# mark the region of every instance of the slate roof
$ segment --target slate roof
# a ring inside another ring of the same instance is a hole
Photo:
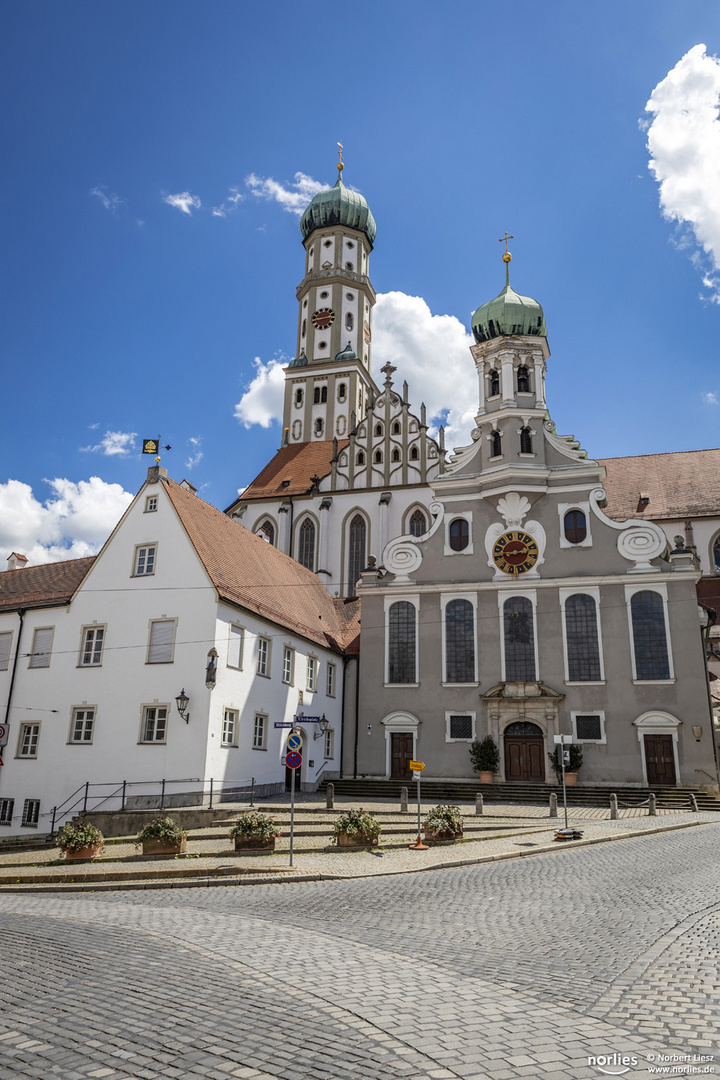
[[[322,478],[330,473],[333,451],[333,441],[315,441],[282,447],[232,505],[250,499],[277,498],[289,495],[306,494],[312,486],[312,478],[316,475]],[[338,450],[344,449],[350,440],[338,440]]]
[[[608,498],[607,515],[616,520],[634,519],[663,520],[720,516],[720,448],[714,449],[604,459],[600,462],[608,470],[604,485]],[[640,499],[646,495],[650,502],[641,506]]]
[[[92,566],[95,556],[61,562],[51,563],[0,572],[0,612],[61,606],[68,603]]]
[[[359,632],[359,601],[334,601],[316,575],[247,529],[172,480],[162,480],[188,536],[221,598],[251,611],[320,645],[342,651],[353,643]]]

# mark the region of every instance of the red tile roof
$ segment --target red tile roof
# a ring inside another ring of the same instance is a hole
[[[170,498],[189,537],[221,598],[249,610],[314,642],[341,651],[357,637],[357,618],[351,604],[359,610],[359,601],[335,603],[316,575],[174,481],[166,480],[166,485]]]
[[[333,441],[316,441],[318,442],[301,443],[281,448],[235,502],[240,502],[250,499],[275,498],[299,494],[306,494],[312,486],[312,479],[316,475],[322,478],[330,473],[333,450]],[[344,449],[350,440],[338,440],[338,450]]]
[[[632,518],[656,520],[720,516],[720,449],[703,450],[604,459],[600,462],[608,470],[604,486],[608,496],[607,515],[617,520]],[[646,497],[650,500],[642,505],[640,500]]]
[[[0,612],[60,606],[68,603],[92,566],[95,557],[84,558],[45,564],[0,572]]]

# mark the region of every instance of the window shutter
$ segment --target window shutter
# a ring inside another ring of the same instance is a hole
[[[31,659],[30,666],[36,668],[49,667],[50,663],[50,658],[53,636],[53,628],[44,628],[35,630],[33,642],[33,649]]]
[[[0,634],[0,670],[7,670],[8,668],[12,634],[8,632]]]
[[[227,665],[236,668],[240,668],[242,639],[243,632],[241,628],[231,624],[229,639]]]
[[[175,624],[173,620],[153,621],[151,628],[151,635],[148,659],[148,663],[171,663],[173,658],[173,644]]]

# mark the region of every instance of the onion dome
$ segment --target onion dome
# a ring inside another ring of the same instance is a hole
[[[290,362],[288,366],[290,368],[295,368],[309,365],[308,364],[308,360],[306,355],[304,349],[302,349],[299,355]]]
[[[349,340],[346,346],[341,352],[336,354],[335,361],[342,361],[342,362],[354,360],[358,360],[357,354],[353,348],[351,343]]]
[[[502,255],[506,265],[506,286],[497,297],[477,309],[472,318],[472,331],[476,342],[480,343],[504,335],[525,335],[546,337],[547,333],[543,310],[540,304],[532,298],[520,295],[511,288],[509,281],[509,263],[512,256],[507,251]]]
[[[315,229],[329,226],[342,225],[363,232],[372,246],[376,235],[376,224],[365,198],[358,192],[349,190],[343,182],[340,174],[334,187],[320,191],[312,200],[304,212],[300,223],[303,239],[307,239]]]

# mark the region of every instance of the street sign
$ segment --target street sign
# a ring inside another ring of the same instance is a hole
[[[274,729],[292,729],[293,725],[293,721],[284,721],[278,722],[277,720],[274,724]]]
[[[299,751],[302,749],[303,741],[302,735],[297,732],[291,732],[287,739],[287,751]]]
[[[412,771],[418,772],[422,772],[425,768],[425,764],[420,761],[415,761],[411,760],[409,763],[409,766]]]
[[[318,723],[322,722],[323,718],[322,716],[316,716],[296,715],[295,718],[296,723],[302,723],[309,722],[313,723],[317,722]]]
[[[301,754],[293,751],[287,754],[285,760],[286,766],[291,769],[295,769],[299,768],[302,762],[302,758]]]
[[[9,725],[4,724],[0,724],[0,747],[7,745],[9,737]]]

